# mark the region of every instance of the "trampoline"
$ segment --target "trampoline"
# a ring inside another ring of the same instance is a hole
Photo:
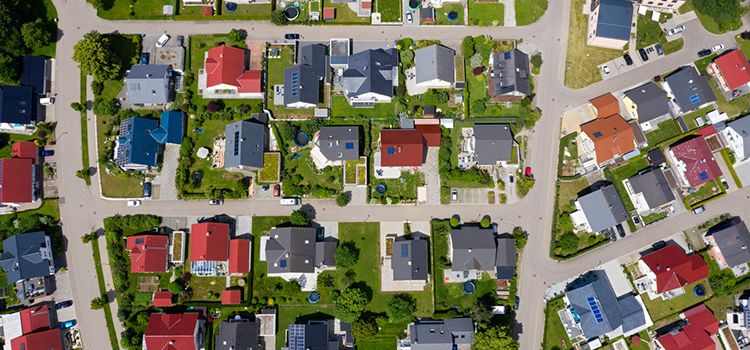
[[[237,4],[233,2],[227,2],[225,5],[227,12],[232,12],[236,11],[237,8]]]
[[[197,186],[201,184],[203,176],[203,173],[200,171],[194,171],[191,176],[193,184]]]
[[[419,8],[419,6],[420,2],[417,0],[409,0],[408,5],[410,9],[415,10]]]
[[[458,13],[455,11],[450,11],[447,16],[450,21],[456,21],[458,18]]]
[[[307,145],[309,142],[309,135],[304,132],[300,131],[295,135],[294,140],[295,145],[299,146],[300,147]]]
[[[298,8],[291,6],[286,8],[285,8],[284,12],[283,10],[284,15],[287,20],[292,21],[298,18],[300,11]]]
[[[309,293],[307,299],[311,304],[315,304],[320,300],[320,296],[318,292],[313,291]]]
[[[706,293],[705,288],[703,285],[699,284],[695,286],[693,291],[696,297],[704,297]]]
[[[380,195],[384,195],[385,194],[387,190],[386,185],[381,183],[381,184],[376,185],[375,190],[376,193]]]
[[[475,293],[476,291],[476,286],[472,281],[468,281],[464,283],[463,287],[463,291],[465,295],[470,295]]]

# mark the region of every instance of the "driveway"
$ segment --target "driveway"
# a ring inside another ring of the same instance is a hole
[[[174,200],[178,199],[178,193],[176,187],[175,178],[178,165],[180,145],[172,144],[166,144],[163,159],[164,159],[162,169],[158,177],[159,191],[159,200]]]
[[[58,303],[69,300],[73,300],[73,297],[69,275],[67,271],[62,272],[58,271],[55,275],[55,283],[56,289],[53,295],[54,301]],[[72,306],[58,310],[57,311],[57,318],[59,322],[64,322],[70,320],[76,319],[76,304]]]
[[[427,192],[426,204],[431,205],[440,205],[440,178],[438,168],[438,147],[430,147],[428,150],[426,161],[420,169],[425,174],[425,184]]]
[[[451,190],[457,191],[457,200],[453,203],[458,204],[488,204],[488,192],[494,190],[491,188],[456,188]]]
[[[738,163],[734,165],[734,168],[736,173],[740,180],[743,184],[750,184],[750,161],[745,161],[747,162]],[[726,179],[728,180],[732,177],[730,176]]]

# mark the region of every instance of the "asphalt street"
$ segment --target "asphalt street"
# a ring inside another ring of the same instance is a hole
[[[404,37],[458,42],[466,35],[489,35],[497,39],[521,39],[542,51],[544,63],[536,84],[538,105],[542,110],[542,117],[531,134],[527,164],[533,167],[537,180],[535,187],[525,199],[510,205],[410,206],[353,206],[340,208],[331,200],[306,201],[305,209],[310,211],[316,219],[327,221],[393,221],[443,218],[458,213],[466,220],[476,219],[488,213],[496,221],[522,226],[531,234],[519,268],[521,308],[518,313],[518,333],[522,349],[538,349],[543,339],[544,317],[543,293],[548,285],[578,274],[599,264],[640,248],[720,213],[744,214],[750,190],[740,190],[708,206],[702,215],[685,214],[660,222],[626,238],[565,262],[554,261],[548,255],[552,222],[560,116],[564,110],[607,92],[625,88],[694,61],[698,50],[720,43],[728,47],[734,46],[732,34],[714,35],[705,31],[697,21],[687,23],[684,49],[613,79],[600,82],[580,90],[571,90],[563,85],[570,6],[570,0],[550,1],[546,14],[536,24],[520,27],[468,27],[424,26],[404,28],[400,26],[323,26],[311,31],[309,26],[276,26],[269,22],[243,21],[108,21],[97,17],[93,8],[83,0],[53,0],[58,12],[60,34],[57,46],[55,90],[57,94],[56,102],[59,187],[63,230],[68,240],[67,258],[73,296],[77,303],[76,312],[85,347],[96,349],[107,347],[108,339],[103,313],[86,307],[91,299],[99,295],[90,247],[81,243],[80,236],[101,227],[103,218],[111,215],[143,213],[173,216],[204,216],[222,213],[241,215],[284,215],[294,209],[280,206],[277,201],[228,201],[221,207],[209,206],[206,201],[145,201],[141,207],[128,208],[123,201],[106,200],[99,197],[98,180],[89,188],[74,173],[81,168],[81,140],[80,115],[68,107],[70,103],[79,100],[80,82],[78,65],[72,60],[73,46],[88,31],[154,34],[165,32],[176,35],[228,32],[232,28],[246,29],[250,38],[264,40],[281,40],[284,33],[301,33],[303,40],[324,40],[339,37],[361,40],[394,40]],[[89,158],[95,163],[94,120],[88,119]]]

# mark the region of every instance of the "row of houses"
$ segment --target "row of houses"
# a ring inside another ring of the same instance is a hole
[[[5,132],[24,133],[30,133],[34,131],[36,123],[44,120],[44,113],[40,99],[45,97],[49,92],[50,63],[45,57],[37,56],[23,56],[22,61],[22,68],[19,85],[0,86],[0,130]]]
[[[584,12],[588,17],[587,45],[615,49],[623,49],[630,39],[632,30],[635,26],[634,9],[640,6],[652,11],[667,13],[675,13],[687,1],[683,0],[587,0]]]

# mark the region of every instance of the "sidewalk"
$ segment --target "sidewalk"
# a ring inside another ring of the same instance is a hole
[[[112,311],[112,321],[114,326],[118,344],[121,344],[121,334],[124,329],[122,324],[117,317],[118,310],[119,310],[116,297],[115,296],[115,289],[112,276],[105,237],[95,240],[99,246],[103,274],[107,296],[112,299],[109,305]],[[83,307],[86,307],[85,303]]]

